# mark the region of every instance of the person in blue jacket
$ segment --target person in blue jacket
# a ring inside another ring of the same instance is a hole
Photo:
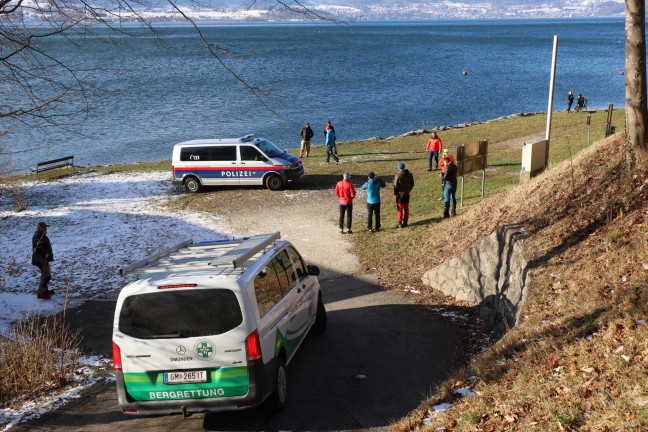
[[[381,224],[380,213],[380,206],[381,200],[380,189],[387,187],[383,180],[375,176],[374,172],[368,172],[368,181],[361,186],[362,189],[367,191],[367,202],[368,224],[368,230],[372,232],[380,231]],[[373,217],[375,214],[375,230],[373,227]]]
[[[329,163],[331,156],[336,162],[336,164],[339,164],[339,159],[334,150],[336,145],[336,139],[335,132],[333,128],[332,128],[327,131],[326,136],[326,164],[330,164]]]

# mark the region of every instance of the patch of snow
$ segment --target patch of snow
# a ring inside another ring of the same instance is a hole
[[[432,407],[432,409],[436,412],[440,412],[445,411],[449,409],[454,405],[450,403],[442,403]]]

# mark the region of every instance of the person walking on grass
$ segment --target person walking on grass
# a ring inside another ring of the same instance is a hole
[[[336,139],[334,128],[331,127],[326,133],[326,164],[329,164],[331,156],[336,162],[336,165],[339,164],[339,159],[335,151]]]
[[[300,133],[302,139],[300,147],[300,158],[303,158],[304,156],[308,157],[310,152],[311,142],[311,138],[315,135],[309,123],[306,123],[305,127],[303,127]]]
[[[328,131],[331,130],[332,130],[335,135],[335,129],[330,120],[326,123],[324,130],[325,140],[327,137]],[[338,155],[337,146],[335,142],[333,145],[333,154],[335,154],[335,156],[340,156]]]
[[[353,200],[356,196],[356,192],[354,187],[350,180],[351,176],[347,171],[343,175],[343,179],[336,184],[335,193],[339,200],[339,228],[341,233],[344,234],[344,219],[346,215],[347,234],[352,234],[352,218]]]
[[[48,225],[44,222],[39,222],[37,228],[32,237],[32,265],[36,266],[41,271],[40,280],[37,293],[37,298],[42,299],[49,299],[55,292],[48,289],[48,284],[51,279],[51,275],[50,262],[54,260],[52,247],[49,239],[47,236],[47,231]]]
[[[456,216],[456,199],[457,177],[457,166],[451,159],[449,156],[445,156],[444,159],[446,164],[445,171],[442,176],[442,180],[444,185],[444,212],[443,217],[448,218],[451,216]],[[451,203],[452,205],[450,210]]]
[[[434,170],[436,171],[438,167],[439,161],[439,155],[443,148],[443,145],[441,140],[437,135],[435,131],[433,131],[431,136],[428,141],[426,149],[428,153],[428,171],[432,171],[432,162],[434,159]]]
[[[380,231],[381,226],[380,205],[381,202],[380,189],[387,187],[383,180],[375,176],[374,172],[368,172],[368,181],[361,186],[362,189],[367,191],[368,231],[373,232]],[[373,218],[375,215],[375,230],[373,227]]]
[[[405,164],[403,162],[399,162],[397,166],[398,170],[394,180],[394,194],[396,198],[397,212],[397,217],[398,221],[397,228],[404,228],[408,225],[409,215],[409,211],[410,193],[414,186],[414,178],[411,172],[405,168]]]

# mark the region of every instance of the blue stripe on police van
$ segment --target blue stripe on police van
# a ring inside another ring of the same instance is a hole
[[[269,172],[273,172],[278,173],[282,171],[283,167],[270,166],[268,167],[233,167],[224,169],[219,167],[173,167],[177,178],[182,178],[183,175],[192,174],[196,174],[198,177],[215,179],[216,178],[226,179],[243,178],[261,178]]]

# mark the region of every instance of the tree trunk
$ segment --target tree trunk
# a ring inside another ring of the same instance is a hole
[[[626,130],[629,148],[631,152],[631,160],[635,157],[644,166],[648,164],[648,118],[646,72],[646,48],[645,25],[645,0],[626,0],[625,29],[625,65],[626,71],[625,75],[626,97]]]

